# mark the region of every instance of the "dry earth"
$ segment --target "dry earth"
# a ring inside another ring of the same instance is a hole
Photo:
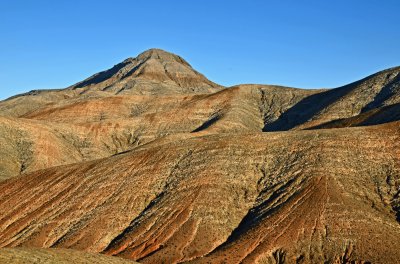
[[[85,252],[67,249],[51,249],[29,248],[4,248],[0,250],[0,263],[27,264],[72,264],[70,263],[79,264],[133,264],[138,262],[130,261],[125,259],[113,257],[105,256],[101,254],[91,253],[85,253]]]
[[[99,253],[149,263],[400,263],[400,140],[400,74],[400,68],[392,68],[339,88],[314,90],[264,85],[242,85],[226,88],[209,81],[179,56],[160,50],[152,49],[68,88],[49,91],[35,91],[0,102],[0,198],[0,248],[0,262],[12,256],[23,262],[30,257],[56,262],[65,257],[65,252],[47,248],[70,249],[78,250],[77,258],[98,258],[98,263],[104,263],[97,255],[86,256],[83,252]]]

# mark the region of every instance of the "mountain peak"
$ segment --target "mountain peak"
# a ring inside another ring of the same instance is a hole
[[[71,87],[73,89],[83,88],[87,90],[100,90],[118,93],[147,94],[206,93],[215,92],[222,87],[210,81],[204,76],[193,69],[184,59],[179,56],[160,49],[149,49],[136,57],[127,59],[108,70],[98,73]]]
[[[189,63],[187,62],[181,57],[177,55],[170,52],[168,52],[164,50],[156,48],[152,48],[143,52],[136,57],[136,59],[143,60],[155,59],[164,62],[175,62],[183,64],[187,66],[191,67]]]

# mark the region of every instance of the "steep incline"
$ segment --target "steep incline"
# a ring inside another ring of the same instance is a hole
[[[222,87],[208,80],[201,74],[196,71],[183,59],[177,55],[158,49],[151,49],[141,54],[135,58],[129,58],[110,69],[96,74],[81,82],[71,87],[71,89],[83,89],[83,91],[94,90],[99,90],[112,92],[116,94],[155,94],[198,93],[208,93],[216,91]]]
[[[280,116],[278,120],[269,124],[264,127],[264,131],[283,131],[293,129],[303,129],[313,127],[333,120],[352,117],[372,109],[397,103],[400,103],[400,67],[397,67],[382,71],[353,83],[339,88],[328,90],[324,92],[312,95],[302,100]]]
[[[147,263],[400,263],[400,122],[400,67],[388,69],[351,84],[334,89],[309,90],[267,85],[241,85],[225,88],[206,79],[179,56],[153,48],[66,89],[46,91],[35,91],[0,102],[0,249],[0,261],[18,260],[23,263],[32,259],[60,262],[68,260],[104,263],[124,263],[121,259],[97,255],[101,253]]]
[[[396,104],[384,106],[372,109],[355,116],[347,118],[337,119],[311,128],[309,129],[326,128],[339,128],[343,127],[364,126],[373,125],[386,123],[395,121],[400,120],[400,103],[396,103]]]
[[[151,49],[134,58],[130,58],[111,69],[93,76],[67,89],[51,90],[39,90],[13,97],[0,103],[0,142],[3,147],[0,151],[0,180],[26,172],[49,167],[105,157],[124,151],[171,133],[191,132],[207,120],[213,109],[209,109],[207,105],[198,106],[192,110],[190,104],[197,100],[195,95],[202,96],[221,90],[222,87],[210,81],[196,71],[181,57],[158,49]],[[227,99],[217,98],[222,104]]]
[[[374,127],[305,131],[286,133],[218,134],[198,137],[193,134],[171,136],[142,146],[131,152],[101,160],[43,170],[1,182],[0,207],[4,209],[0,221],[0,247],[30,246],[70,248],[125,257],[144,263],[173,263],[189,261],[199,262],[260,263],[269,259],[304,262],[367,261],[374,263],[399,263],[400,255],[397,246],[400,242],[400,224],[395,220],[400,207],[399,189],[400,183],[399,172],[400,168],[399,123]]]
[[[110,69],[96,74],[66,89],[48,90],[38,90],[12,97],[0,103],[0,115],[5,116],[18,117],[26,114],[45,106],[52,106],[53,104],[66,105],[76,102],[81,102],[91,98],[101,98],[114,95],[170,95],[193,94],[209,94],[223,89],[223,87],[212,82],[192,68],[186,61],[177,55],[158,49],[151,49],[142,53],[135,58],[129,58]]]

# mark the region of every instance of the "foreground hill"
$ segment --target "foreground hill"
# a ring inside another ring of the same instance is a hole
[[[130,258],[143,263],[178,262],[192,261],[196,262],[261,263],[267,259],[284,258],[290,262],[295,259],[316,263],[344,260],[353,261],[370,261],[374,263],[395,263],[400,261],[400,255],[397,246],[400,241],[400,227],[395,218],[399,211],[400,154],[398,122],[393,124],[375,127],[294,132],[288,133],[225,134],[202,136],[174,136],[142,146],[133,151],[105,159],[38,171],[0,183],[1,193],[0,203],[3,213],[0,223],[0,247],[28,246],[69,248]]]
[[[226,88],[212,82],[196,71],[182,57],[157,49],[152,49],[65,89],[31,92],[0,102],[0,246],[7,255],[24,259],[31,254],[39,259],[50,257],[63,262],[67,253],[61,249],[74,249],[79,259],[91,258],[83,252],[99,253],[149,263],[399,263],[400,222],[400,151],[399,140],[400,68],[391,68],[339,88],[315,90],[266,85],[245,84]]]
[[[68,264],[72,263],[77,264],[85,264],[89,263],[94,264],[133,264],[137,262],[124,259],[112,257],[105,256],[100,254],[86,253],[81,251],[70,250],[66,249],[50,249],[28,248],[4,248],[0,250],[0,263],[25,264]]]

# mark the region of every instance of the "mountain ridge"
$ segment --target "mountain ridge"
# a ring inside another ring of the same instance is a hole
[[[49,91],[39,91],[0,102],[0,249],[11,259],[37,258],[64,261],[68,253],[78,260],[123,263],[125,259],[149,263],[400,263],[400,221],[400,67],[384,70],[352,83],[333,89],[303,89],[271,85],[250,84],[223,87],[213,83],[196,71],[182,57],[154,48],[65,89]],[[106,259],[97,253],[114,256]]]
[[[136,58],[128,58],[108,70],[96,74],[70,87],[73,90],[90,86],[100,85],[100,87],[95,87],[95,89],[115,91],[117,95],[125,90],[123,89],[134,89],[135,81],[142,80],[164,82],[169,82],[169,85],[174,85],[180,88],[187,92],[204,92],[217,91],[221,86],[210,81],[204,76],[193,69],[189,63],[179,56],[160,49],[150,49],[138,55]],[[125,86],[118,85],[118,82],[123,82]],[[163,90],[156,90],[162,94]]]
[[[146,61],[150,59],[157,59],[163,62],[170,61],[174,61],[180,64],[184,65],[203,77],[204,77],[206,83],[210,83],[210,86],[213,86],[223,88],[224,86],[214,83],[205,78],[203,75],[195,70],[187,61],[180,56],[170,52],[163,50],[159,48],[151,48],[141,53],[135,57],[129,57],[107,70],[96,73],[82,81],[81,81],[66,88],[44,89],[37,89],[9,97],[3,100],[10,100],[20,96],[37,95],[41,93],[49,92],[56,91],[54,92],[72,89],[73,90],[77,89],[82,88],[90,84],[90,80],[94,79],[99,76],[111,72],[116,73],[125,66],[133,62],[142,61],[140,62]],[[360,82],[364,80],[388,72],[400,72],[400,66],[392,66],[394,67],[387,68],[371,74],[359,80],[352,83],[337,87],[327,88],[293,88],[296,89],[326,90],[330,90],[340,88]],[[241,84],[233,85],[231,87],[249,85],[264,85],[266,84],[250,83],[243,83]],[[269,86],[280,87],[287,87],[287,86],[275,84],[268,84]],[[229,89],[230,87],[224,87]]]

